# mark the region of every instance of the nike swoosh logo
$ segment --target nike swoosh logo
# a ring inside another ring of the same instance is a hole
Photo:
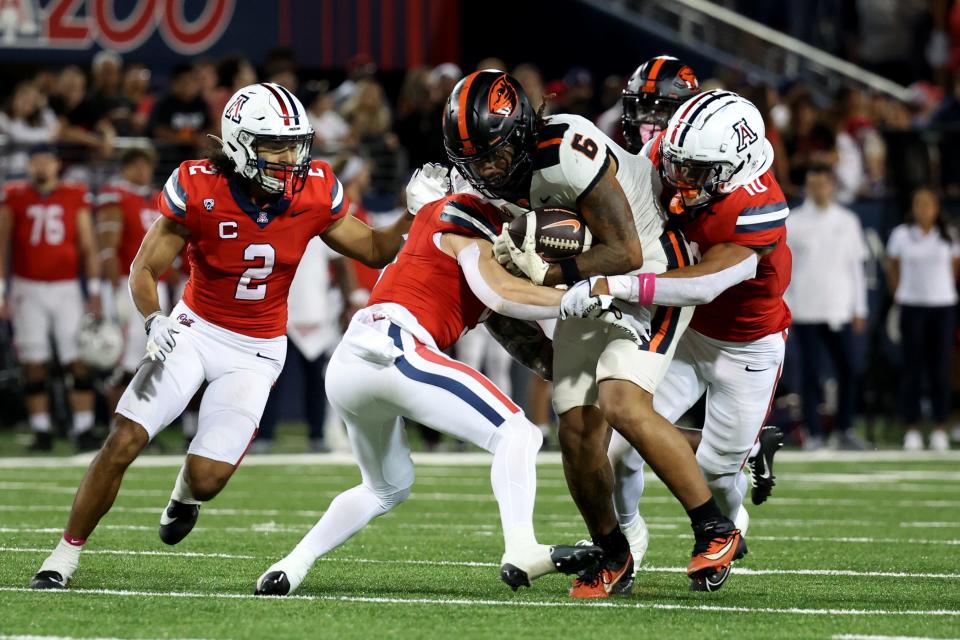
[[[273,358],[263,355],[259,352],[258,353],[257,351],[256,356],[260,358],[269,360],[275,362],[280,362],[278,361],[280,360]]]
[[[542,227],[543,230],[559,227],[566,226],[573,228],[574,232],[580,231],[581,224],[578,220],[574,219],[568,219],[564,220],[558,221]]]
[[[293,212],[290,215],[291,218],[296,217],[310,210],[308,209],[304,209],[299,211]]]
[[[769,467],[765,470],[765,473],[760,473],[760,477],[764,479],[770,479],[771,475]]]
[[[765,371],[771,368],[772,367],[769,367],[761,369],[753,369],[749,366],[751,365],[746,365],[745,370],[749,372],[760,372]]]
[[[732,539],[719,551],[711,554],[705,554],[704,557],[710,561],[717,560],[721,558],[728,553],[728,552],[736,540]]]
[[[551,196],[547,196],[545,197],[541,197],[540,199],[541,203],[547,203],[551,198]]]

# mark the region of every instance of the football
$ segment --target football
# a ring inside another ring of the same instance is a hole
[[[535,245],[537,253],[547,262],[556,262],[576,256],[589,248],[591,243],[591,235],[584,220],[576,210],[559,207],[541,207],[513,220],[509,225],[509,235],[517,247],[521,245],[526,234],[528,224],[535,224]]]

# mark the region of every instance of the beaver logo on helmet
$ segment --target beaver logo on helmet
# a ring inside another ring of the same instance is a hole
[[[507,80],[507,75],[505,74],[496,79],[490,88],[488,96],[488,107],[491,114],[503,117],[507,117],[511,115],[516,107],[518,101],[516,91]]]
[[[683,66],[677,74],[677,78],[685,84],[687,90],[694,92],[699,91],[699,82],[692,68],[688,66]]]

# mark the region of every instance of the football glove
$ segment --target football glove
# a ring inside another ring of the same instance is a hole
[[[549,266],[536,251],[535,233],[536,229],[535,216],[534,212],[527,213],[528,219],[524,238],[520,248],[515,244],[509,233],[509,226],[505,225],[494,243],[494,254],[499,263],[510,269],[508,265],[512,264],[535,284],[542,285],[548,270]]]
[[[164,361],[167,353],[171,353],[176,345],[175,335],[179,333],[178,324],[170,317],[158,312],[148,317],[145,327],[148,338],[146,351],[149,358],[155,361]]]
[[[630,340],[639,346],[649,341],[649,331],[646,325],[629,313],[625,313],[617,304],[617,299],[609,295],[592,295],[592,289],[595,282],[600,276],[595,276],[585,280],[578,282],[565,293],[561,300],[560,309],[560,319],[566,319],[572,317],[601,320],[610,324],[612,329],[622,333],[624,338]]]
[[[450,181],[447,168],[441,164],[433,163],[427,163],[415,171],[406,187],[406,195],[407,211],[414,216],[424,205],[444,197],[450,192]]]

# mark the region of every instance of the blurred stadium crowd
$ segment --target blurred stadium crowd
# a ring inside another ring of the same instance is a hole
[[[857,12],[856,3],[739,1],[727,4],[791,34],[910,87],[909,102],[852,86],[832,96],[805,84],[755,85],[731,69],[700,79],[702,89],[722,87],[740,92],[761,108],[776,155],[774,169],[793,206],[788,229],[794,260],[793,284],[787,295],[794,315],[785,368],[770,423],[782,425],[797,446],[863,448],[873,442],[910,448],[949,449],[955,393],[956,279],[960,242],[949,220],[960,210],[960,159],[953,151],[960,140],[960,4],[938,13],[926,2],[897,1],[888,12]],[[426,162],[446,162],[441,133],[441,106],[455,83],[468,71],[452,63],[410,69],[386,83],[369,57],[357,54],[334,81],[305,72],[289,50],[278,49],[261,62],[234,55],[217,60],[199,58],[158,80],[145,65],[102,50],[87,69],[76,65],[45,69],[11,87],[0,111],[0,175],[5,183],[29,178],[30,154],[39,145],[55,145],[64,180],[81,183],[94,195],[116,178],[130,149],[150,149],[153,188],[159,187],[180,160],[204,156],[229,95],[257,79],[282,84],[302,98],[316,133],[313,154],[330,161],[354,204],[354,214],[379,223],[400,212],[402,188],[410,171]],[[321,395],[324,362],[350,312],[363,304],[378,274],[338,262],[319,248],[304,265],[291,293],[291,357],[268,406],[255,451],[268,451],[276,422],[291,418],[307,419],[311,450],[325,451],[324,424],[330,421]],[[559,78],[544,77],[534,63],[489,58],[476,67],[509,69],[545,113],[574,113],[592,120],[620,142],[621,96],[628,74],[597,78],[586,68],[571,68]],[[533,381],[479,327],[457,346],[459,358],[484,370],[500,386],[526,402],[531,419],[547,428],[551,421],[546,385]],[[0,427],[9,428],[24,420],[22,378],[6,322],[0,339]],[[47,380],[54,430],[69,431],[69,403],[57,374]],[[98,400],[97,429],[108,426],[108,402]],[[110,385],[111,371],[102,371],[95,386],[101,396]],[[455,446],[424,432],[427,447]],[[921,433],[924,421],[933,425],[927,437]]]

